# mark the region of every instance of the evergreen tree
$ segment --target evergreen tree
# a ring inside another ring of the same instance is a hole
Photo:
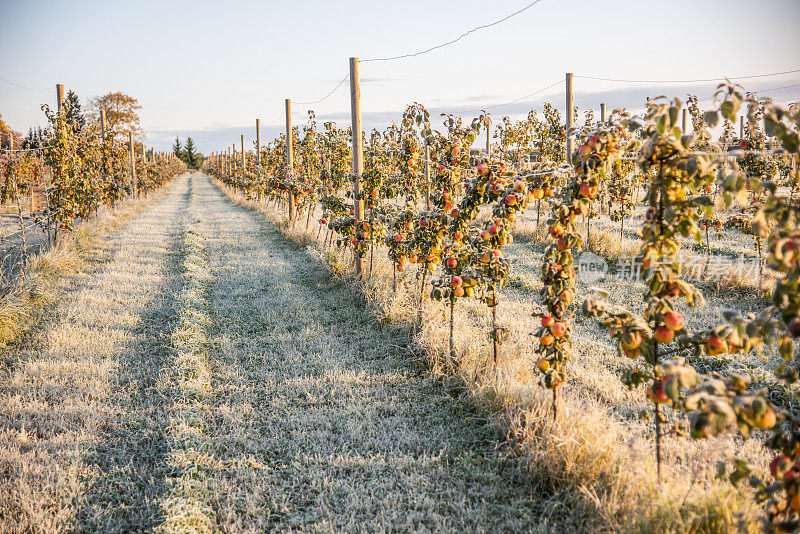
[[[38,125],[36,129],[30,127],[27,135],[22,142],[22,148],[27,149],[33,149],[40,148],[45,145],[48,132],[48,130],[44,129]]]
[[[70,90],[67,95],[64,104],[64,110],[67,122],[72,128],[75,133],[79,133],[85,125],[86,120],[82,113],[80,100],[77,94]]]
[[[192,168],[196,168],[199,164],[199,154],[195,150],[194,143],[191,137],[188,137],[185,144],[184,155],[184,161],[188,167]]]
[[[172,148],[173,150],[173,154],[178,158],[182,160],[183,160],[183,152],[181,143],[178,137],[175,137],[175,142]]]

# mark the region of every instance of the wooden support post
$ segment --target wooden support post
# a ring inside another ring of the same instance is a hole
[[[600,117],[601,123],[605,124],[606,122],[606,103],[601,103],[600,106]]]
[[[740,115],[740,129],[739,136],[740,142],[744,140],[744,119],[745,119],[744,115]]]
[[[129,132],[129,148],[130,158],[131,174],[131,178],[134,197],[137,193],[136,173],[134,145],[133,137],[131,132]]]
[[[290,180],[293,175],[293,143],[292,128],[291,105],[291,99],[285,99],[286,138],[286,175]],[[288,204],[289,202],[288,213],[289,222],[294,221],[296,214],[296,205],[294,192],[292,191],[290,186],[288,191],[289,193]]]
[[[241,134],[241,168],[242,166],[241,175],[242,179],[246,178],[245,177],[246,163],[245,142],[245,138],[244,134]]]
[[[573,73],[566,73],[566,110],[565,114],[566,120],[566,161],[569,162],[572,155],[573,147],[571,130],[573,126]]]
[[[687,111],[686,109],[682,109],[682,117],[681,121],[682,127],[682,132],[685,136],[686,135],[687,131]]]
[[[63,84],[56,84],[57,104],[57,110],[60,115],[63,108],[64,100],[64,88]]]
[[[257,175],[260,180],[261,173],[261,161],[260,154],[261,138],[261,134],[260,119],[256,119],[256,157]]]
[[[490,121],[487,116],[485,123],[486,129],[486,153],[487,161],[491,154],[491,143],[490,139],[491,125]]]
[[[430,150],[427,141],[425,141],[424,150],[424,157],[425,161],[424,166],[425,190],[425,199],[426,211],[430,209]]]
[[[354,210],[355,218],[360,221],[364,219],[364,205],[361,196],[361,176],[363,172],[362,135],[361,104],[359,69],[359,60],[356,56],[349,59],[350,73],[351,104],[352,148],[353,159],[352,164],[354,199]],[[356,277],[362,277],[363,267],[363,260],[356,251],[354,256]]]

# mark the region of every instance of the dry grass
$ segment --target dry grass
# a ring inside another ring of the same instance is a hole
[[[504,454],[497,426],[457,388],[452,392],[419,371],[408,351],[410,341],[401,329],[377,324],[361,296],[333,278],[301,248],[287,243],[263,217],[232,204],[204,177],[182,177],[167,196],[104,244],[103,262],[90,277],[77,278],[20,351],[7,354],[0,387],[0,531],[196,532],[201,531],[545,531],[552,528],[539,512],[539,504],[520,463]]]
[[[531,342],[541,248],[521,243],[506,248],[516,279],[504,292],[498,319],[509,331],[496,380],[489,364],[488,309],[475,303],[460,304],[456,313],[458,368],[455,375],[444,366],[448,325],[444,307],[424,298],[424,327],[413,333],[420,285],[411,271],[398,278],[399,291],[392,291],[392,267],[378,250],[367,282],[353,280],[350,253],[321,247],[316,227],[287,226],[280,212],[254,213],[265,208],[227,191],[233,200],[252,209],[236,206],[202,174],[180,177],[159,202],[145,206],[109,239],[92,241],[81,250],[83,274],[63,278],[52,291],[56,299],[16,349],[2,352],[0,371],[0,532],[100,531],[104,532],[373,531],[551,531],[715,532],[756,530],[759,511],[747,494],[714,480],[715,461],[738,455],[764,466],[764,451],[757,442],[726,438],[702,443],[667,438],[665,484],[655,484],[650,424],[641,390],[628,391],[616,377],[630,362],[620,359],[602,332],[586,321],[575,324],[575,355],[564,392],[562,421],[556,426],[549,420],[549,393],[536,385]],[[685,311],[692,323],[713,324],[722,305],[748,306],[734,295],[721,295],[707,310]],[[628,305],[642,292],[641,283],[623,282],[615,285],[614,301]],[[726,363],[722,370],[759,364],[744,357]]]
[[[74,275],[87,265],[87,260],[100,241],[125,222],[144,210],[153,202],[163,197],[164,192],[160,191],[141,199],[130,199],[111,210],[106,209],[93,219],[78,224],[74,232],[63,234],[56,245],[30,258],[17,284],[0,297],[0,347],[12,344],[19,339],[21,335],[33,326],[45,306],[52,303],[58,293],[59,282],[62,278]]]
[[[517,244],[506,248],[518,281],[506,291],[500,310],[500,323],[512,334],[502,349],[503,357],[497,380],[489,370],[488,310],[478,303],[459,304],[456,314],[456,346],[459,357],[458,375],[477,401],[504,420],[506,432],[523,454],[536,489],[537,507],[559,530],[574,529],[581,531],[702,532],[758,531],[760,510],[748,492],[715,480],[715,461],[742,457],[764,466],[766,453],[757,442],[726,438],[701,443],[668,437],[665,446],[666,467],[664,484],[656,484],[648,407],[641,390],[629,391],[619,382],[618,373],[631,363],[618,357],[609,340],[592,324],[579,321],[575,329],[576,353],[570,367],[570,384],[565,388],[563,417],[558,425],[553,425],[549,414],[550,394],[538,386],[532,370],[534,359],[529,333],[536,327],[530,313],[535,307],[541,247],[529,246],[545,236],[532,224],[520,220]],[[323,250],[316,238],[317,228],[306,231],[303,223],[287,228],[284,213],[247,200],[226,188],[228,196],[242,205],[265,212],[290,240],[306,245],[308,252],[329,266],[332,273],[343,276],[366,297],[378,322],[409,325],[414,322],[420,285],[409,271],[399,284],[400,291],[392,291],[392,269],[381,250],[376,251],[372,275],[366,282],[351,280],[352,262],[347,251]],[[435,375],[445,373],[448,323],[444,307],[425,298],[423,327],[414,338],[422,349],[428,370]],[[614,300],[622,305],[637,301],[643,290],[642,283],[628,282],[614,286]],[[633,239],[622,242],[600,237],[595,245],[605,244],[609,257],[639,248]],[[690,319],[702,319],[701,326],[718,321],[720,309],[730,303],[723,298],[716,306],[691,313]],[[579,295],[585,294],[586,286],[579,286]]]
[[[171,236],[180,231],[184,206],[179,189],[189,179],[185,176],[152,199],[127,203],[123,209],[134,230],[124,228],[95,243],[79,237],[80,256],[88,273],[63,279],[63,286],[53,293],[55,305],[44,309],[38,327],[22,338],[17,349],[3,351],[0,378],[0,521],[1,532],[137,531],[146,529],[161,517],[156,496],[162,494],[167,421],[162,404],[165,394],[154,380],[165,368],[166,357],[161,333],[174,322],[170,309],[172,288],[180,287],[179,273],[173,260]],[[97,227],[97,237],[121,224],[122,216]]]

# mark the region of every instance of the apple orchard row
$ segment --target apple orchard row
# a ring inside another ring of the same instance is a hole
[[[547,105],[542,120],[535,113],[516,124],[506,119],[498,132],[499,146],[492,154],[472,148],[490,121],[485,114],[468,123],[453,115],[443,115],[443,131],[432,129],[428,111],[418,103],[408,107],[400,123],[365,137],[364,169],[355,188],[350,163],[352,133],[327,121],[320,130],[311,111],[306,127],[291,129],[292,165],[288,167],[286,135],[259,149],[258,165],[216,155],[206,161],[206,168],[226,184],[256,199],[287,205],[292,225],[321,209],[320,231],[325,228],[324,246],[350,247],[358,264],[377,252],[386,254],[397,273],[417,264],[420,298],[427,293],[450,308],[450,348],[446,364],[454,370],[459,364],[453,345],[453,316],[460,300],[477,299],[495,311],[510,273],[502,248],[512,241],[512,224],[519,215],[534,207],[545,218],[550,240],[541,261],[540,326],[534,333],[541,385],[553,391],[553,415],[558,421],[559,395],[567,380],[567,366],[573,355],[569,332],[576,309],[598,321],[618,343],[620,355],[639,363],[621,378],[630,387],[642,384],[653,407],[655,454],[661,479],[661,442],[668,423],[662,409],[686,411],[691,424],[690,435],[696,439],[737,432],[747,437],[755,429],[772,429],[765,444],[777,452],[771,467],[773,480],[762,480],[738,462],[730,480],[750,479],[760,499],[770,502],[765,511],[773,525],[800,525],[800,422],[783,407],[771,404],[748,376],[708,377],[698,375],[686,358],[767,350],[779,352],[785,362],[774,370],[780,382],[793,383],[799,372],[793,344],[800,333],[798,198],[778,192],[779,185],[798,186],[800,109],[786,108],[723,83],[718,89],[716,109],[702,113],[693,99],[688,102],[694,128],[689,134],[677,124],[684,103],[679,99],[650,100],[641,117],[617,109],[609,119],[566,132],[555,109]],[[735,223],[763,241],[767,264],[779,274],[770,308],[749,316],[727,313],[724,322],[714,329],[692,330],[676,307],[679,299],[694,307],[702,303],[701,291],[683,278],[678,263],[663,260],[678,257],[681,237],[699,240],[720,219],[714,209],[716,197],[741,207]],[[585,247],[578,223],[609,204],[609,214],[618,221],[631,213],[634,189],[642,189],[647,210],[640,231],[644,313],[607,305],[598,294],[576,304],[574,254]],[[746,138],[713,140],[710,129],[734,122],[740,109],[748,113]],[[491,336],[497,366],[497,346],[505,336],[493,313]],[[565,159],[563,147],[567,132],[578,137],[577,149]],[[363,217],[355,218],[357,202],[363,202]]]

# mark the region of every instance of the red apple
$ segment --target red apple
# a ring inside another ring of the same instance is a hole
[[[551,331],[554,337],[559,338],[563,336],[567,332],[567,328],[565,324],[561,322],[555,322],[550,328]]]
[[[684,319],[682,315],[678,312],[673,312],[668,313],[663,317],[664,323],[667,328],[672,331],[677,331],[682,329],[684,325]]]
[[[717,335],[712,335],[707,342],[708,350],[709,355],[717,355],[722,353],[727,350],[727,344],[724,339]]]
[[[658,327],[655,331],[655,339],[660,343],[671,343],[674,337],[674,332],[668,328],[662,327]]]
[[[780,454],[771,461],[769,465],[772,476],[778,479],[783,478],[784,474],[791,469],[792,465],[791,459],[787,455]]]

